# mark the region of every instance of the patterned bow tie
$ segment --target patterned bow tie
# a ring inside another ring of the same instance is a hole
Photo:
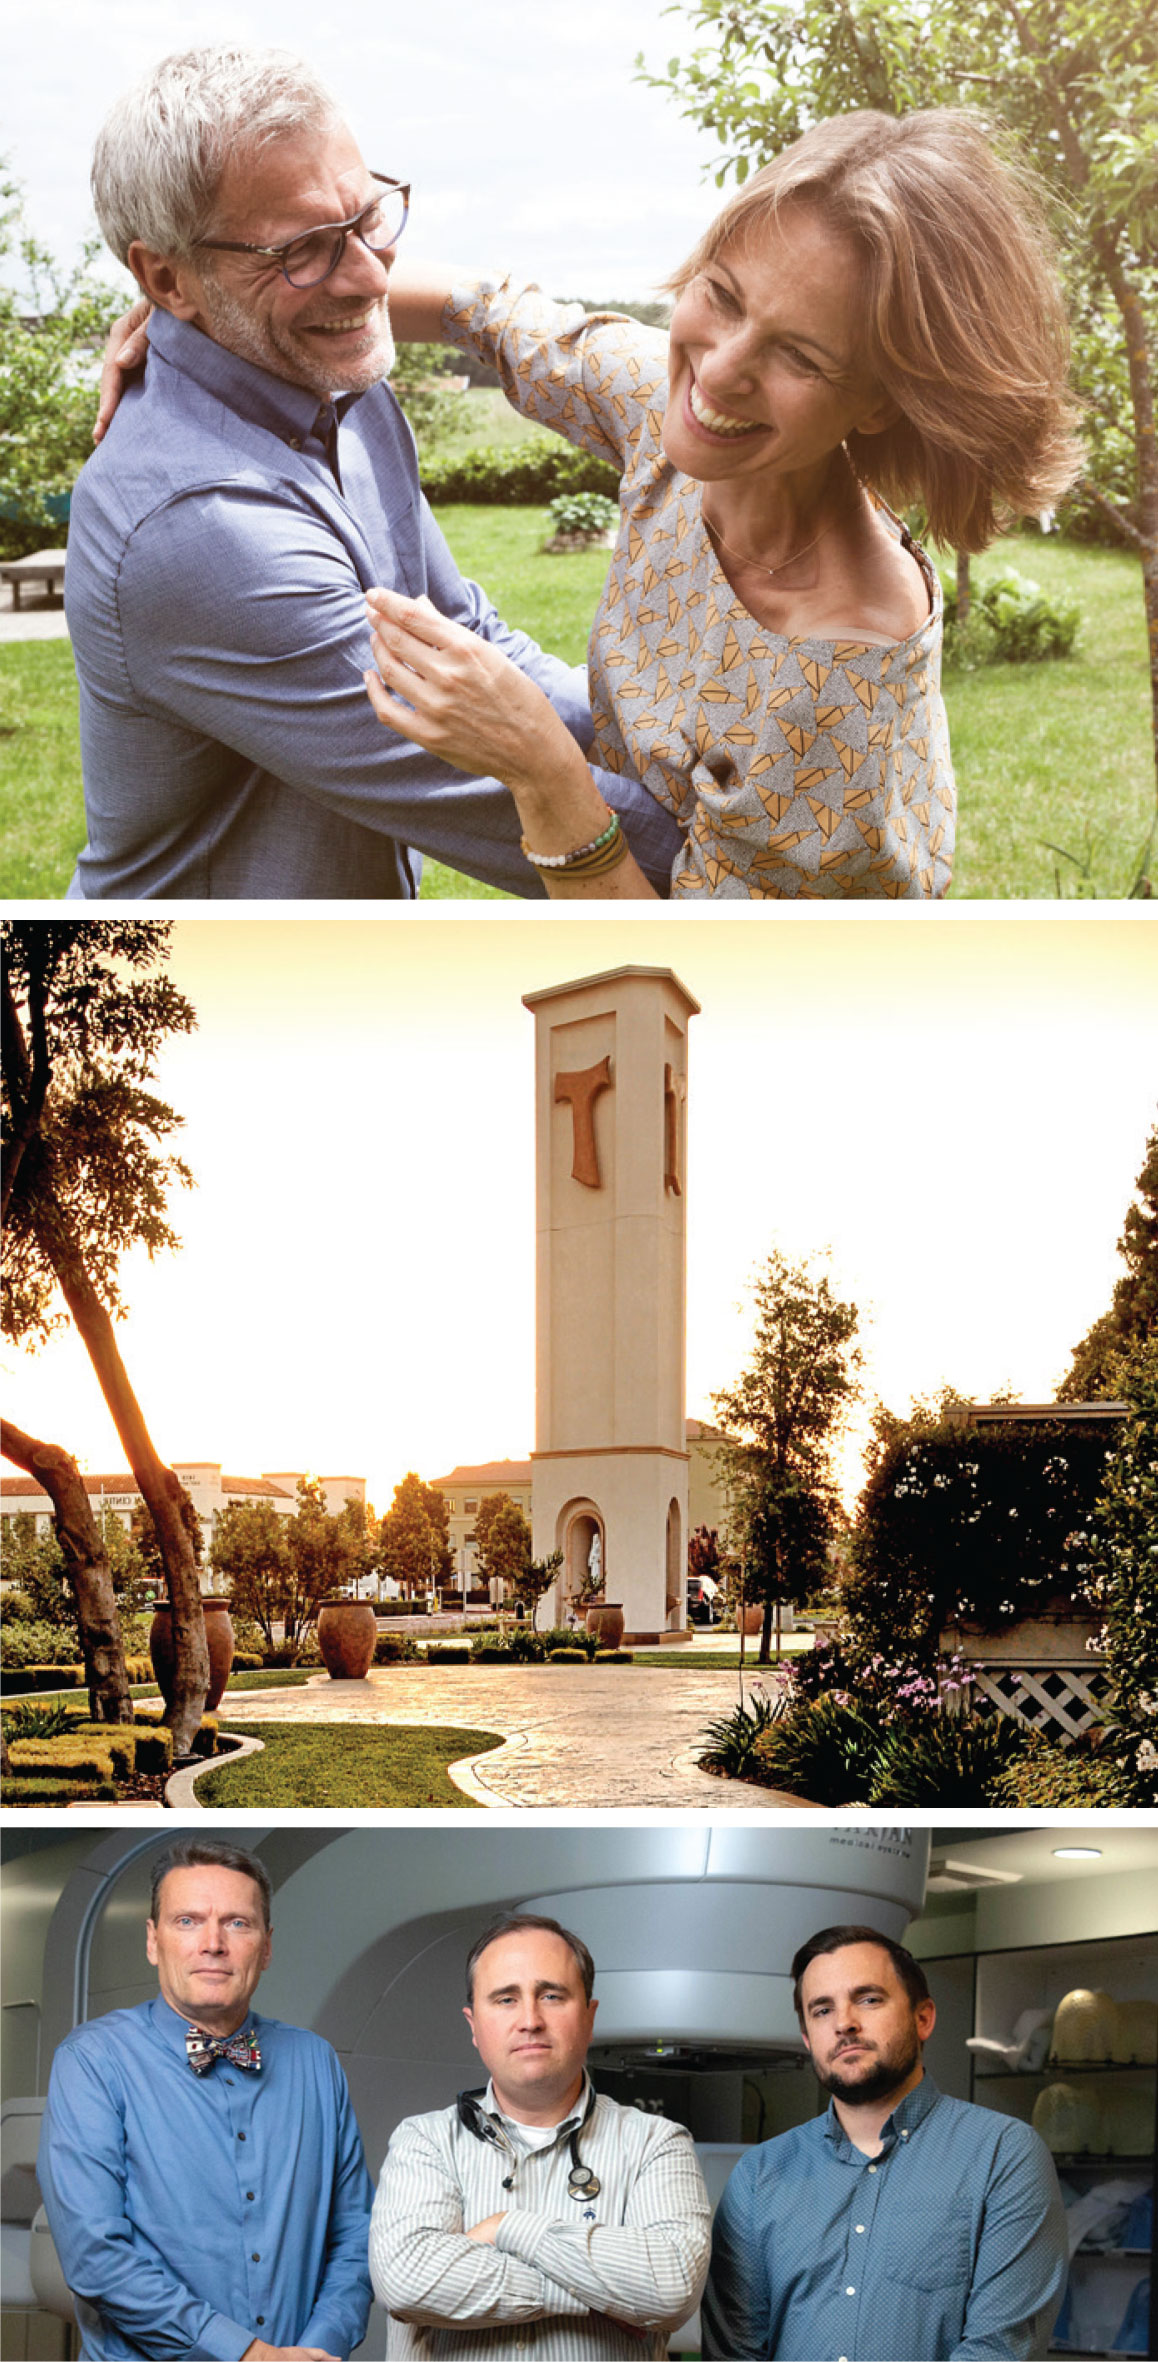
[[[260,2072],[261,2058],[259,2044],[251,2026],[226,2037],[215,2038],[192,2024],[187,2030],[185,2038],[188,2061],[194,2072],[199,2075],[208,2072],[219,2058],[224,2058],[244,2071]]]

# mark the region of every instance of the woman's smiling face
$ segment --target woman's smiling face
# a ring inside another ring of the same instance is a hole
[[[895,407],[871,377],[861,357],[857,323],[863,267],[853,245],[830,229],[815,207],[786,202],[778,218],[732,237],[687,286],[675,307],[670,330],[670,387],[662,440],[669,461],[689,476],[711,482],[786,474],[817,466],[855,429],[871,433],[891,422]]]

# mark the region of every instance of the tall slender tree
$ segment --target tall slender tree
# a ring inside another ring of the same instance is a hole
[[[756,1317],[751,1358],[735,1385],[712,1395],[714,1414],[726,1432],[717,1450],[731,1499],[729,1521],[745,1557],[745,1596],[762,1599],[764,1610],[759,1653],[762,1664],[770,1660],[773,1622],[779,1603],[800,1601],[824,1570],[827,1542],[837,1529],[838,1510],[831,1458],[848,1411],[860,1392],[859,1310],[835,1296],[826,1272],[813,1261],[793,1261],[775,1249],[751,1283]]]
[[[5,961],[2,1013],[3,1252],[2,1327],[9,1340],[35,1344],[70,1315],[88,1353],[136,1481],[153,1519],[172,1608],[176,1658],[175,1695],[166,1715],[179,1755],[189,1751],[201,1717],[210,1674],[197,1566],[182,1506],[185,1489],[157,1452],[121,1355],[115,1325],[125,1312],[119,1276],[120,1259],[133,1245],[144,1245],[150,1255],[180,1244],[166,1214],[168,1190],[192,1183],[188,1168],[165,1147],[182,1118],[147,1088],[167,1038],[194,1029],[196,1014],[163,971],[172,928],[164,921],[6,921],[0,932]]]
[[[1121,1363],[1141,1350],[1158,1332],[1158,1124],[1151,1133],[1118,1243],[1118,1253],[1126,1268],[1115,1285],[1109,1309],[1093,1325],[1075,1350],[1072,1365],[1058,1393],[1061,1400],[1077,1401],[1112,1396],[1120,1390]]]
[[[58,1446],[32,1437],[5,1419],[0,1421],[0,1450],[6,1458],[35,1478],[52,1500],[55,1531],[76,1604],[78,1627],[92,1719],[107,1722],[132,1722],[134,1714],[108,1552],[94,1518],[87,1491],[74,1459]]]

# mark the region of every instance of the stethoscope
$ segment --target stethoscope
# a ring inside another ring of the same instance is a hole
[[[569,2195],[580,2204],[593,2199],[600,2193],[601,2184],[593,2169],[583,2164],[578,2153],[579,2140],[595,2109],[597,2096],[593,2086],[589,2086],[587,2103],[579,2124],[571,2129],[568,2142],[571,2165],[567,2186]],[[465,2091],[457,2095],[456,2106],[459,2120],[476,2138],[509,2149],[509,2144],[480,2105],[486,2086],[478,2091]],[[516,2178],[514,2171],[501,2182],[504,2190],[512,2190]]]

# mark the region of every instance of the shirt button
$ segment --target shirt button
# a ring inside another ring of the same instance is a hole
[[[900,2138],[903,2140],[907,2140],[909,2136],[908,2130],[902,2129],[900,2133]]]
[[[876,2173],[878,2169],[875,2164],[870,2163],[868,2167],[868,2173]]]
[[[256,2317],[257,2326],[264,2326],[265,2322],[265,2316],[259,2314]]]
[[[856,2225],[855,2228],[858,2235],[864,2234],[865,2229],[865,2225]]]
[[[246,2139],[246,2135],[243,2131],[238,2133],[237,2137],[239,2141],[244,2143]]]
[[[289,439],[289,448],[299,452],[302,448],[302,439],[297,437],[293,437]]]
[[[851,2296],[855,2295],[856,2291],[854,2286],[848,2286],[845,2291],[846,2295],[851,2297]]]
[[[254,2251],[251,2256],[251,2260],[255,2262],[261,2261],[260,2252]]]
[[[251,2189],[245,2193],[247,2201],[253,2201],[255,2198],[255,2194]]]

